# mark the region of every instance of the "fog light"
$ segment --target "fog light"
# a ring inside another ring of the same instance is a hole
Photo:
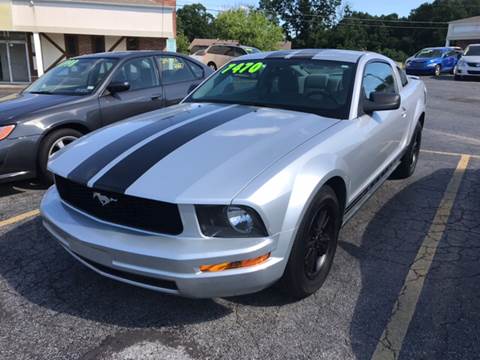
[[[268,260],[271,254],[269,253],[255,258],[232,262],[226,262],[217,264],[209,265],[200,265],[200,271],[205,272],[217,272],[232,269],[248,267],[261,264]]]

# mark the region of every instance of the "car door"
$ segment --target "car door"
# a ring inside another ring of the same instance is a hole
[[[173,105],[178,103],[204,79],[204,69],[198,65],[182,57],[171,55],[162,55],[160,56],[156,56],[157,65],[160,73],[160,77],[164,92],[165,104],[167,106]]]
[[[231,58],[231,57],[227,55],[229,51],[229,46],[217,45],[211,47],[209,52],[213,55],[213,60],[217,68],[217,69],[221,67],[228,62]]]
[[[154,57],[139,57],[126,61],[118,67],[110,80],[110,84],[119,83],[128,83],[129,90],[113,93],[107,90],[100,99],[100,107],[103,125],[105,125],[139,114],[160,108],[164,106],[163,90],[159,82],[157,70],[154,61]]]
[[[352,179],[352,189],[359,192],[363,191],[387,166],[400,156],[402,149],[402,140],[408,124],[406,110],[403,103],[398,110],[378,111],[368,114],[362,113],[357,119],[353,120],[354,132],[357,138],[358,147],[351,151],[351,164],[354,169],[354,173],[358,175]],[[360,102],[362,103],[364,98],[370,99],[373,92],[399,94],[399,87],[396,75],[391,65],[380,60],[368,62],[364,70],[362,82],[362,93]]]
[[[452,68],[455,66],[456,60],[456,53],[453,51],[448,51],[444,53],[444,57],[442,61],[442,68],[446,70],[454,69]]]

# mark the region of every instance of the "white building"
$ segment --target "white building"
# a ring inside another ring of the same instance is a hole
[[[24,83],[29,82],[63,60],[70,57],[95,52],[148,49],[161,50],[175,50],[176,18],[176,0],[0,0],[0,83]]]
[[[446,46],[459,46],[463,48],[472,43],[480,43],[480,15],[475,17],[467,18],[454,21],[450,22],[449,25],[448,32],[446,40]]]

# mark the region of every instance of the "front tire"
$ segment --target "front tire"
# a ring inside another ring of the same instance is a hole
[[[49,185],[53,183],[53,176],[47,169],[48,160],[52,155],[83,135],[81,132],[73,129],[60,129],[52,132],[45,137],[42,142],[39,149],[37,165],[38,177],[39,181],[44,184]]]
[[[338,236],[342,218],[340,205],[334,191],[328,186],[323,186],[315,197],[303,218],[290,254],[287,266],[281,281],[283,290],[290,296],[296,299],[302,299],[316,292],[324,283],[330,271],[333,261],[337,246]]]
[[[419,122],[416,127],[415,131],[410,144],[407,151],[403,157],[399,165],[396,169],[392,174],[390,178],[393,179],[404,179],[412,176],[415,171],[419,156],[420,152],[422,135],[422,127]]]
[[[209,65],[208,66],[214,71],[218,70],[217,69],[217,67],[215,63],[211,62],[207,64]]]

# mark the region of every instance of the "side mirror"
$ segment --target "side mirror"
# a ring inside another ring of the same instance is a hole
[[[395,94],[381,93],[375,92],[371,94],[370,99],[365,99],[363,102],[363,109],[365,113],[370,114],[376,111],[380,111],[395,110],[399,108],[401,104],[401,98],[399,94]]]
[[[112,82],[108,85],[107,90],[112,94],[127,91],[130,89],[130,84],[127,82]]]

